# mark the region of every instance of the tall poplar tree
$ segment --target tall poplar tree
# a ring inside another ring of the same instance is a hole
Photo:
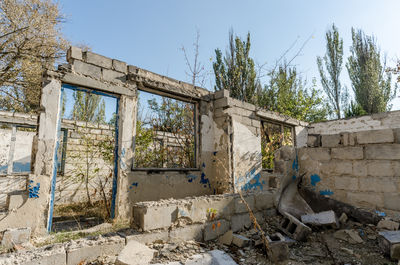
[[[339,35],[338,28],[333,24],[331,29],[327,31],[325,36],[326,40],[326,54],[322,57],[317,56],[317,63],[320,75],[321,81],[320,79],[323,88],[328,97],[329,106],[333,110],[336,115],[336,118],[340,119],[342,117],[341,114],[344,108],[347,104],[348,96],[348,92],[346,87],[342,86],[340,79],[340,74],[342,69],[343,57],[343,39]]]
[[[256,101],[256,90],[259,85],[256,73],[254,61],[249,54],[251,45],[250,40],[250,33],[248,33],[245,41],[242,41],[238,36],[234,37],[233,31],[230,31],[229,36],[229,47],[224,57],[222,57],[222,53],[220,49],[215,49],[216,56],[216,60],[213,64],[213,66],[215,77],[215,90],[228,89],[230,92],[231,97],[248,102],[255,103]]]
[[[361,30],[356,30],[352,28],[352,39],[353,43],[350,49],[351,54],[346,65],[352,84],[352,88],[355,95],[355,100],[367,114],[389,111],[392,107],[388,103],[396,96],[396,86],[392,90],[391,81],[391,75],[385,72],[385,63],[381,63],[381,56],[379,48],[377,46],[375,38],[367,35]]]

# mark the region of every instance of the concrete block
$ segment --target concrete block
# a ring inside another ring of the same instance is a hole
[[[23,265],[67,265],[66,260],[67,260],[66,256],[66,252],[64,246],[61,244],[54,244],[56,245],[47,246],[37,249],[33,251],[32,255],[29,255],[29,261],[21,264]]]
[[[214,101],[214,109],[222,108],[227,107],[231,104],[231,102],[230,98],[221,98]]]
[[[238,198],[235,198],[235,213],[238,214],[243,213],[247,213],[248,211],[247,207],[240,197],[236,197]],[[255,200],[254,195],[246,195],[248,196],[243,196],[245,201],[246,201],[251,210],[254,211],[255,209]]]
[[[185,241],[192,240],[200,242],[204,241],[203,240],[203,235],[204,225],[202,224],[192,224],[194,225],[190,225],[182,227],[172,229],[169,234],[169,239],[172,241]]]
[[[217,220],[219,221],[214,221],[209,223],[205,225],[204,230],[204,241],[208,241],[216,239],[220,236],[226,233],[230,228],[230,224],[228,221],[224,220]]]
[[[233,232],[234,231],[230,230],[223,235],[219,237],[219,243],[223,244],[228,246],[231,245],[233,238]]]
[[[121,252],[125,245],[125,239],[118,236],[112,237],[101,237],[90,239],[87,238],[71,242],[67,244],[67,265],[74,265],[79,264],[83,261],[88,262],[96,259],[101,256],[111,256],[116,255]]]
[[[369,161],[369,163],[367,165],[367,172],[368,176],[377,177],[392,177],[394,176],[394,172],[391,161],[382,161],[376,160],[378,161]]]
[[[331,151],[331,155],[332,159],[355,160],[359,160],[363,159],[364,154],[363,149],[363,147],[343,147],[341,148],[332,148]]]
[[[134,221],[136,225],[143,229],[143,231],[147,231],[155,229],[166,228],[170,227],[173,222],[177,219],[177,206],[175,205],[167,206],[169,205],[159,205],[151,206],[144,207],[136,206],[133,207],[134,217]]]
[[[349,190],[353,190],[357,191],[359,188],[358,182],[358,178],[345,176],[336,176],[332,178],[334,178],[335,188],[336,189]]]
[[[157,251],[149,248],[145,245],[133,240],[127,243],[127,244],[122,250],[119,254],[116,260],[115,264],[118,265],[136,265],[149,264],[151,260],[155,257]]]
[[[223,89],[221,90],[217,90],[219,91],[214,92],[214,99],[226,98],[230,96],[230,94],[229,90]]]
[[[331,211],[326,211],[313,214],[302,215],[301,217],[301,221],[305,224],[317,226],[327,226],[335,228],[338,228],[339,226],[338,220],[334,211],[330,210]]]
[[[286,213],[284,217],[279,225],[279,229],[287,235],[292,238],[299,241],[304,241],[307,239],[308,235],[312,232],[311,228],[304,224],[299,221],[298,219],[291,215]]]
[[[5,247],[6,248],[11,248],[15,245],[18,245],[24,243],[29,242],[31,233],[31,228],[18,228],[16,229],[8,229],[4,231],[3,236],[1,242],[1,246]]]
[[[103,80],[104,80],[116,83],[122,83],[126,81],[126,74],[124,73],[119,72],[112,70],[107,69],[103,69],[102,72],[102,76]]]
[[[321,135],[321,146],[324,147],[335,147],[339,146],[341,141],[341,137],[340,134],[335,134],[333,135]]]
[[[380,246],[383,251],[384,252],[389,255],[394,259],[396,258],[399,259],[398,256],[398,249],[400,245],[400,231],[382,231],[384,232],[379,232],[379,234],[378,241]]]
[[[288,161],[293,162],[293,161],[295,157],[295,151],[293,147],[289,146],[283,146],[276,151],[274,155],[275,155],[275,160],[277,160]]]
[[[389,145],[370,145],[365,147],[366,160],[367,159],[371,159],[392,160],[399,160],[400,158],[400,144],[393,144]]]
[[[331,161],[331,165],[333,168],[333,173],[341,175],[344,174],[351,175],[353,171],[353,165],[352,161],[344,160],[333,160]]]
[[[365,160],[361,161],[353,161],[353,173],[352,173],[354,176],[363,177],[367,176],[367,167],[368,161],[364,161]]]
[[[8,210],[18,209],[18,208],[22,206],[25,201],[26,201],[28,197],[28,193],[25,191],[21,192],[16,192],[9,194],[8,195]]]
[[[223,251],[219,250],[213,250],[209,252],[208,252],[212,257],[213,262],[210,264],[217,265],[238,265],[228,254]]]
[[[377,227],[378,229],[389,230],[394,231],[399,229],[399,223],[388,219],[383,219],[378,222]]]
[[[384,196],[384,208],[396,211],[400,211],[400,195],[397,193],[385,193]]]
[[[84,62],[75,60],[73,63],[73,70],[77,73],[92,77],[92,78],[101,79],[102,74],[101,72],[101,68],[97,66],[88,64]]]
[[[386,193],[395,192],[398,190],[397,187],[399,184],[399,179],[397,178],[391,178],[383,177],[385,178],[373,177],[365,177],[359,179],[360,187],[360,191],[382,192]]]
[[[78,60],[82,60],[82,51],[81,49],[77,47],[72,46],[68,49],[67,54],[67,62],[71,64],[73,64],[72,63],[74,59]]]
[[[320,136],[318,135],[308,135],[307,140],[307,147],[319,147],[320,145]]]
[[[288,258],[289,252],[289,248],[284,236],[280,233],[278,232],[270,236],[267,236],[267,238],[269,245],[271,251],[272,257],[270,257],[272,262],[279,262],[284,261]]]
[[[137,241],[143,244],[149,244],[157,241],[158,242],[167,242],[169,239],[169,234],[167,230],[162,230],[164,231],[155,231],[148,233],[143,233],[132,235],[126,236],[126,241],[128,242],[132,240]]]
[[[393,129],[395,139],[395,143],[396,143],[400,144],[400,128],[396,128],[398,129]]]
[[[124,62],[114,59],[112,61],[112,67],[113,65],[112,69],[116,71],[121,72],[126,74],[127,72],[127,64]]]
[[[299,160],[306,160],[308,159],[316,161],[326,161],[331,159],[330,150],[329,148],[324,148],[321,147],[317,148],[300,148],[299,151]]]
[[[274,205],[274,193],[272,192],[264,192],[260,193],[255,193],[254,195],[255,205],[255,209],[256,211],[260,211],[268,209],[273,207]]]
[[[250,242],[250,239],[244,236],[237,234],[233,234],[233,238],[232,243],[238,247],[240,247],[240,248],[249,246]]]
[[[358,145],[359,144],[383,143],[393,143],[394,141],[394,134],[392,129],[386,129],[382,130],[372,130],[366,131],[356,132],[356,137]]]
[[[102,67],[103,68],[111,69],[112,67],[112,59],[106,57],[98,54],[87,51],[83,53],[83,58],[85,61],[87,63]]]
[[[356,192],[352,191],[347,193],[347,202],[356,206],[366,207],[368,208],[383,207],[383,194],[373,193],[360,192]]]
[[[235,197],[231,196],[220,198],[195,198],[191,203],[191,210],[189,214],[190,219],[195,223],[198,222],[203,222],[207,220],[207,210],[212,209],[216,210],[216,219],[222,219],[230,220],[232,215],[234,215],[235,211]]]

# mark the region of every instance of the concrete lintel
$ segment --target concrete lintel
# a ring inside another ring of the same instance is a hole
[[[310,125],[309,124],[308,122],[301,121],[282,114],[276,112],[265,110],[258,110],[257,112],[256,110],[256,115],[262,118],[268,119],[268,120],[281,122],[289,125],[298,126],[302,126],[306,127]]]
[[[0,122],[3,123],[7,123],[19,125],[25,125],[36,126],[37,124],[37,115],[33,115],[21,113],[17,113],[2,111],[0,111]]]
[[[115,94],[131,96],[136,96],[136,85],[134,85],[130,84],[130,87],[126,87],[109,84],[90,78],[70,73],[66,73],[61,79],[62,82],[65,83],[78,86],[95,89],[98,90]]]
[[[209,95],[212,93],[205,89],[200,87],[194,86],[188,83],[180,81],[164,76],[136,67],[132,66],[128,66],[128,80],[142,84],[141,89],[145,90],[146,87],[154,89],[157,91],[165,92],[169,93],[173,95],[180,96],[187,98],[191,98],[195,100],[199,100],[203,98],[203,96]]]

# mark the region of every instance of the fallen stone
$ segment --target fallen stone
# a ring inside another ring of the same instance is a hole
[[[152,259],[154,258],[156,251],[149,248],[145,245],[133,240],[130,240],[118,256],[115,263],[117,265],[140,265],[149,264]]]
[[[392,230],[390,231],[398,230],[399,228],[399,223],[393,221],[388,219],[383,219],[377,224],[377,228],[379,229]]]
[[[4,231],[1,243],[2,246],[6,248],[11,248],[15,245],[22,244],[28,242],[30,238],[31,232],[31,228],[19,228],[17,229],[8,229]]]
[[[334,235],[335,238],[338,239],[348,242],[352,244],[362,243],[364,242],[357,231],[348,229],[349,230],[340,230],[335,232]]]
[[[221,244],[228,245],[228,246],[231,245],[233,238],[233,232],[234,231],[230,230],[229,231],[224,234],[224,235],[219,238],[219,241]]]
[[[241,235],[235,234],[233,234],[233,238],[232,243],[238,247],[247,247],[250,243],[250,239],[248,239],[248,238]]]
[[[290,237],[296,240],[301,241],[305,241],[310,233],[312,232],[311,228],[304,224],[296,218],[288,213],[286,213],[283,218],[279,225],[280,230]]]
[[[347,223],[348,219],[348,215],[347,217],[346,213],[342,213],[339,219],[340,224],[344,224]]]
[[[336,215],[334,211],[330,210],[331,211],[326,211],[318,213],[312,214],[303,215],[301,216],[301,220],[304,224],[308,224],[316,226],[332,226],[336,228],[339,227],[338,222]]]

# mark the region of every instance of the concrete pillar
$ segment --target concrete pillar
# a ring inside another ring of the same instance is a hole
[[[134,155],[134,148],[136,131],[137,97],[134,97],[122,95],[120,98],[119,103],[118,138],[118,159],[117,164],[118,172],[116,182],[117,180],[117,190],[114,190],[116,186],[114,182],[113,189],[113,194],[117,194],[113,198],[115,198],[115,217],[125,220],[131,219],[132,213],[132,207],[129,198],[128,192],[126,191],[129,186],[128,179],[128,175],[132,168]]]

